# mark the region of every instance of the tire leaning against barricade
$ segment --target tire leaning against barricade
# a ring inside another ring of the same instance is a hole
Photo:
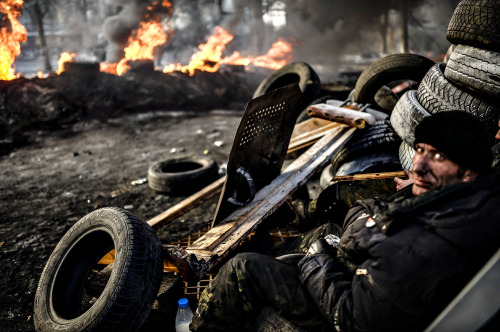
[[[275,71],[262,81],[253,94],[253,98],[263,95],[268,92],[297,82],[302,92],[302,106],[304,107],[309,104],[317,98],[318,98],[321,92],[321,83],[318,74],[307,64],[303,62],[295,62],[284,66],[280,69]]]
[[[352,97],[352,101],[362,104],[370,103],[374,107],[380,109],[376,104],[374,99],[378,90],[389,83],[404,80],[412,80],[417,82],[421,81],[427,71],[434,65],[434,61],[421,55],[413,54],[392,54],[377,60],[367,67],[361,74],[356,83]]]
[[[397,150],[401,141],[401,139],[391,126],[388,120],[384,120],[382,121],[378,121],[374,124],[356,132],[352,138],[347,143],[344,147],[331,157],[331,165],[332,163],[331,173],[335,174],[341,165],[346,162],[353,160],[364,155],[375,154],[385,151]]]
[[[102,330],[117,331],[133,331],[139,329],[152,307],[158,293],[163,269],[163,252],[161,244],[151,227],[127,211],[116,208],[102,208],[88,214],[72,226],[59,242],[49,258],[42,273],[36,292],[34,306],[34,322],[37,331],[98,331]],[[112,271],[104,289],[95,302],[82,310],[82,301],[87,277],[100,259],[113,248],[115,252],[115,259]]]
[[[463,0],[457,6],[451,18],[447,31],[446,38],[452,43],[472,46],[485,49],[491,50],[496,52],[500,52],[500,19],[500,2],[497,0]]]
[[[218,169],[216,163],[213,159],[205,157],[179,157],[156,162],[151,165],[148,170],[148,184],[150,188],[158,192],[182,195],[193,192],[216,180],[218,175]]]
[[[403,95],[394,108],[390,118],[391,125],[398,134],[401,139],[411,146],[414,146],[415,132],[416,126],[426,117],[432,115],[418,102],[416,90],[410,90]]]
[[[452,53],[447,63],[444,71],[444,75],[447,79],[465,89],[470,90],[476,93],[480,96],[499,104],[500,100],[500,53],[465,45],[458,45]]]
[[[500,107],[481,99],[450,82],[444,75],[446,65],[443,62],[432,67],[419,85],[417,91],[417,98],[420,103],[429,113],[434,114],[440,112],[452,110],[461,110],[469,113],[477,117],[485,127],[488,133],[490,143],[492,145],[496,143],[495,135],[498,130],[498,120],[500,117]]]

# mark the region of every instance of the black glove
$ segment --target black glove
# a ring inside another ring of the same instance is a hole
[[[324,238],[320,239],[313,243],[310,247],[307,253],[308,256],[311,255],[323,253],[335,257],[340,239],[337,235],[329,234]]]

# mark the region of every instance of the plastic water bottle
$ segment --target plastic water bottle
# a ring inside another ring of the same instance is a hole
[[[193,313],[189,305],[189,302],[187,298],[183,298],[179,300],[178,301],[178,308],[175,323],[176,332],[189,332],[189,326],[192,321],[193,315]]]

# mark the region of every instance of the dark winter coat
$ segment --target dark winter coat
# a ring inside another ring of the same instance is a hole
[[[408,197],[407,189],[386,200],[374,199],[359,201],[346,217],[345,228],[335,260],[324,253],[308,256],[300,262],[300,278],[325,316],[340,331],[401,331],[424,330],[496,251],[500,246],[500,172],[472,181],[418,196]]]

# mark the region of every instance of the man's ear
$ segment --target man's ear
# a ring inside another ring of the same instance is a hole
[[[464,175],[462,179],[462,182],[469,182],[475,180],[478,176],[479,175],[478,172],[474,171],[467,169],[469,170],[466,170]]]

